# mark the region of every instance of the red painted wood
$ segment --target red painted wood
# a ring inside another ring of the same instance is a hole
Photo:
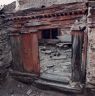
[[[38,74],[39,76],[40,72],[39,58],[38,55],[38,40],[37,33],[25,33],[27,34],[23,34],[21,38],[22,38],[22,46],[21,44],[22,48],[22,54],[23,66],[25,71],[30,72],[36,74]]]

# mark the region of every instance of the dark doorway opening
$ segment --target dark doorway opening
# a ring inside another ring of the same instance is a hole
[[[46,29],[48,30],[43,30],[42,33],[42,38],[45,39],[50,39],[50,30]]]
[[[53,28],[55,29],[47,29],[42,31],[42,38],[45,39],[57,39],[57,37],[59,34],[59,32],[57,28]]]

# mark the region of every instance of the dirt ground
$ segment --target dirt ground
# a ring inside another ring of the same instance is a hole
[[[85,92],[87,94],[76,94],[65,92],[61,92],[57,90],[49,89],[51,90],[43,90],[33,86],[31,84],[29,85],[30,84],[25,84],[11,78],[8,78],[4,83],[0,85],[0,96],[95,96],[95,94],[93,94]]]

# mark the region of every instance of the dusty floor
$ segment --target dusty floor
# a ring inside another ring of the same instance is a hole
[[[60,92],[56,90],[52,90],[52,88],[49,90],[45,90],[39,89],[33,86],[28,84],[28,85],[22,83],[15,80],[11,78],[8,78],[8,80],[0,86],[0,96],[95,96],[95,95],[90,93],[82,94],[76,94],[64,92]]]

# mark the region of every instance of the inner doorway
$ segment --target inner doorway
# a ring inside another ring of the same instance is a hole
[[[58,29],[56,28],[54,29],[47,29],[42,31],[42,38],[45,39],[57,39],[57,37],[59,34]]]
[[[61,35],[61,31],[57,28],[53,28],[55,29],[50,29],[42,30],[40,36],[41,34],[41,39],[39,41],[39,51],[40,57],[39,55],[40,59],[40,77],[43,79],[55,82],[69,83],[69,82],[71,79],[71,52],[72,54],[71,49],[72,45],[71,44],[71,37],[66,35],[68,37],[68,41],[67,39],[66,42],[64,38],[63,41],[61,39],[66,37],[62,36]]]

